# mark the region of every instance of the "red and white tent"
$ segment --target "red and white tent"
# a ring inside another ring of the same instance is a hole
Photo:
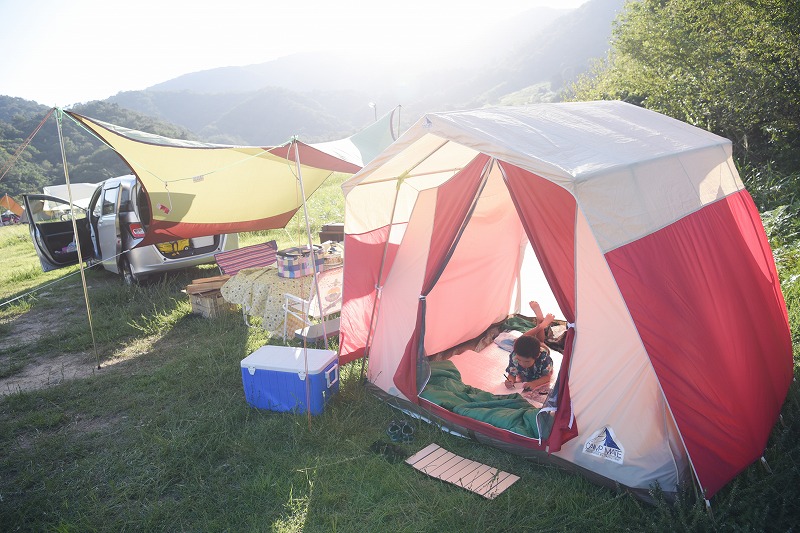
[[[368,380],[396,403],[452,428],[524,455],[544,457],[610,485],[620,484],[642,494],[657,483],[668,495],[693,475],[707,499],[762,454],[792,379],[792,349],[787,313],[772,255],[756,207],[734,168],[730,141],[655,112],[620,102],[580,102],[429,114],[343,186],[346,198],[344,302],[341,321],[341,363],[369,354]],[[550,294],[570,327],[559,373],[557,395],[551,395],[547,411],[554,425],[548,435],[536,440],[459,415],[418,397],[428,376],[427,357],[477,336],[531,299],[546,300]],[[612,458],[587,451],[605,433],[625,455]]]

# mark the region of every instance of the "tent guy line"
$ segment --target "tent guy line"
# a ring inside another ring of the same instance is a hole
[[[7,173],[15,164],[19,157],[51,115],[55,110],[55,108],[51,108],[33,131],[17,149],[9,160],[7,164],[0,173],[0,182],[4,178]]]
[[[51,286],[61,282],[75,275],[81,273],[77,270],[61,277],[51,281],[43,285],[37,287],[31,290],[4,302],[0,302],[0,307],[6,306],[11,304],[19,300],[23,299]]]

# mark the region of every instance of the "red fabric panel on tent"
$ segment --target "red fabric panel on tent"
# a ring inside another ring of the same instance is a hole
[[[361,170],[360,166],[348,162],[328,154],[300,141],[296,141],[299,153],[299,160],[302,165],[326,169],[338,172],[353,174]],[[285,145],[271,148],[265,147],[264,149],[277,156],[284,157],[288,160],[290,164],[294,164],[295,160],[295,153],[293,144]]]
[[[575,322],[575,229],[576,203],[574,198],[569,192],[547,180],[512,165],[501,164],[512,197],[534,251],[555,298],[568,321]],[[571,327],[567,333],[558,382],[558,409],[548,443],[551,451],[558,451],[562,444],[578,434],[577,424],[572,415],[568,375],[575,331]]]
[[[501,163],[512,198],[520,215],[527,234],[548,282],[560,307],[568,321],[575,322],[575,275],[574,258],[575,254],[574,233],[576,203],[572,195],[561,187],[532,173],[514,166]]]
[[[606,254],[609,264],[651,360],[707,499],[761,455],[792,380],[792,349],[788,317],[772,255],[755,205],[745,190],[709,206],[653,234]]]
[[[438,187],[437,196],[430,247],[422,289],[422,295],[427,295],[433,287],[439,275],[449,259],[448,253],[459,235],[459,231],[467,218],[482,182],[483,170],[490,158],[484,154],[479,154],[451,179]],[[420,304],[415,331],[406,348],[395,376],[394,381],[400,391],[408,398],[417,403],[417,392],[416,373],[417,355],[423,327],[422,304]]]
[[[447,255],[455,241],[459,237],[458,233],[468,216],[468,212],[474,202],[478,188],[481,184],[482,174],[489,158],[483,154],[479,154],[453,178],[439,187],[437,193],[436,211],[434,217],[433,235],[431,240],[422,293],[427,296],[435,284],[437,276],[441,273],[448,259]]]
[[[364,355],[374,304],[376,300],[376,289],[383,252],[389,233],[389,228],[385,227],[363,235],[345,235],[345,247],[347,251],[343,292],[343,303],[341,315],[340,364],[345,364]],[[384,279],[389,272],[397,250],[397,245],[390,245],[387,251],[386,263],[383,272]]]

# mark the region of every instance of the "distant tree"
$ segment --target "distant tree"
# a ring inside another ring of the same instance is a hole
[[[797,148],[800,137],[800,2],[792,0],[641,0],[629,3],[614,25],[610,57],[573,85],[571,99],[619,99],[655,110],[730,138],[739,163],[757,165],[774,164],[786,171],[800,170],[800,152]]]

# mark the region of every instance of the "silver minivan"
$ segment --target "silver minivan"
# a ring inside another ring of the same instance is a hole
[[[74,211],[82,258],[90,264],[100,262],[106,270],[122,275],[126,283],[136,283],[146,278],[149,274],[185,268],[215,261],[214,254],[238,248],[238,234],[218,235],[186,239],[134,248],[143,238],[150,219],[150,204],[145,191],[133,174],[105,180],[99,184],[86,205],[79,207],[80,202],[74,202]],[[68,199],[45,195],[25,195],[24,199],[32,239],[43,270],[48,271],[78,263],[78,254],[73,232],[72,217]]]

